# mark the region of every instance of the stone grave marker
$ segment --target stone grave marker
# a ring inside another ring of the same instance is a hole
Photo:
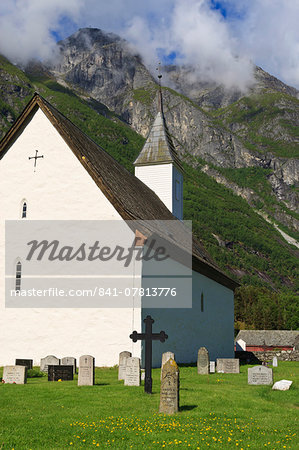
[[[231,358],[218,358],[217,361],[216,369],[218,373],[240,373],[239,368],[239,359]]]
[[[126,370],[126,366],[127,358],[132,357],[132,355],[131,353],[127,351],[124,351],[119,354],[119,363],[118,376],[118,380],[124,380],[125,378]]]
[[[283,390],[281,391],[289,390],[290,386],[292,385],[292,381],[288,380],[280,380],[276,382],[275,382],[272,388],[274,390]]]
[[[216,367],[215,361],[210,361],[210,365],[209,369],[210,373],[215,373],[216,368],[215,365]]]
[[[276,356],[273,357],[272,366],[274,367],[278,367],[278,361]]]
[[[40,371],[47,373],[48,373],[48,366],[51,365],[60,365],[60,359],[59,359],[53,355],[49,355],[41,359],[40,366]]]
[[[162,377],[162,368],[165,363],[171,358],[175,360],[175,356],[173,352],[167,351],[169,352],[166,352],[162,354],[161,369],[161,379]]]
[[[64,381],[73,380],[73,366],[71,365],[49,365],[48,368],[48,381],[60,381],[58,380]]]
[[[159,412],[166,414],[173,414],[179,411],[179,369],[175,361],[171,358],[163,365],[162,370],[162,374],[160,396],[160,403]]]
[[[27,383],[27,367],[22,365],[11,365],[9,366],[4,366],[2,380],[3,381],[8,384],[23,384]]]
[[[197,373],[200,374],[208,374],[209,372],[209,355],[208,351],[205,347],[201,347],[198,351],[197,369]]]
[[[89,355],[84,355],[79,358],[79,365],[78,384],[79,386],[86,385],[94,385],[95,373],[95,358]]]
[[[33,360],[31,359],[16,359],[15,361],[15,365],[26,366],[28,370],[32,369],[33,367]]]
[[[271,368],[268,368],[264,366],[260,365],[261,366],[255,366],[251,368],[248,368],[248,384],[253,385],[272,385],[273,383],[273,373]]]
[[[76,371],[76,358],[72,357],[65,357],[61,359],[61,365],[72,366],[73,366],[73,372],[75,375]]]
[[[124,385],[129,386],[140,386],[140,358],[136,357],[128,357],[126,361],[126,372],[124,381]]]

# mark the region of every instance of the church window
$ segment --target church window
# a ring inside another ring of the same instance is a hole
[[[22,211],[22,218],[26,218],[27,216],[27,202],[23,202]]]
[[[16,266],[16,278],[15,289],[16,291],[20,291],[21,287],[21,276],[22,266],[20,261],[19,261]]]
[[[201,293],[201,312],[204,312],[204,295],[205,294]]]
[[[175,182],[175,197],[178,202],[180,199],[180,183],[177,179]]]

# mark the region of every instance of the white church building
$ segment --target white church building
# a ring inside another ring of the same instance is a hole
[[[144,146],[135,163],[135,176],[130,173],[49,103],[36,93],[22,113],[0,143],[0,334],[1,343],[0,365],[14,364],[16,358],[33,359],[35,365],[39,365],[40,359],[48,355],[81,357],[85,353],[95,357],[96,366],[112,366],[118,363],[119,353],[126,350],[143,359],[144,348],[141,342],[133,343],[129,336],[133,330],[141,332],[144,326],[143,320],[148,314],[154,318],[153,332],[165,331],[169,337],[165,343],[153,342],[153,367],[160,366],[162,352],[173,351],[178,363],[196,362],[198,349],[203,346],[207,347],[211,360],[220,357],[234,357],[234,290],[238,285],[218,268],[198,242],[193,238],[191,251],[192,269],[191,276],[192,292],[191,307],[155,308],[148,305],[143,298],[126,297],[126,307],[79,307],[74,297],[74,307],[45,307],[36,303],[30,308],[21,296],[14,308],[7,304],[5,284],[17,290],[26,289],[26,261],[16,254],[13,260],[13,277],[6,277],[5,258],[5,221],[18,221],[22,224],[37,221],[155,221],[172,221],[179,224],[183,217],[183,170],[166,125],[161,100],[159,110]],[[146,286],[145,263],[133,264],[130,274],[132,285],[139,287]],[[131,234],[145,238],[142,230],[134,229]]]

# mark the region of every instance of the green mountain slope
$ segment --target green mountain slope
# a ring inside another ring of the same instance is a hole
[[[236,320],[244,326],[271,328],[289,328],[298,326],[298,316],[295,306],[296,278],[298,280],[297,249],[286,242],[271,224],[267,223],[246,201],[202,171],[206,162],[192,156],[186,156],[184,164],[185,169],[184,198],[184,217],[193,221],[193,231],[221,268],[243,285],[236,296]],[[89,98],[82,90],[82,96],[60,85],[47,73],[36,69],[26,75],[2,57],[0,63],[0,77],[1,95],[0,111],[2,136],[36,90],[87,134],[130,170],[133,171],[133,163],[145,140],[98,101]],[[251,174],[245,177],[233,169],[224,169],[227,177],[241,184],[244,178],[250,180]],[[267,185],[261,181],[264,199],[268,202]],[[263,315],[256,313],[258,304]]]

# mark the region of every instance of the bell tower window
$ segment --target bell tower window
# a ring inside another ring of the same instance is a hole
[[[27,203],[28,202],[24,201],[22,207],[22,219],[27,217]]]
[[[22,265],[20,261],[16,263],[16,275],[15,286],[15,290],[19,292],[21,288],[21,279]]]

